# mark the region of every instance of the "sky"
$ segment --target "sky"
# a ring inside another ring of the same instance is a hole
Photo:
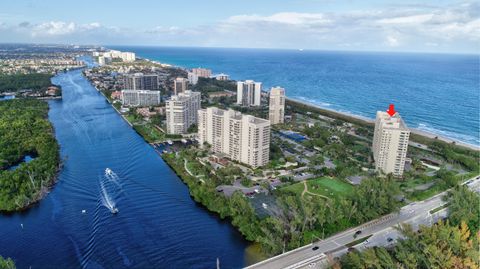
[[[195,47],[283,48],[288,49],[350,50],[355,51],[396,51],[462,53],[480,54],[480,1],[430,0],[419,1],[403,0],[256,0],[223,1],[219,0],[178,0],[172,1],[136,0],[94,0],[69,1],[63,0],[1,0],[0,5],[0,43],[50,43],[100,45],[190,46]]]

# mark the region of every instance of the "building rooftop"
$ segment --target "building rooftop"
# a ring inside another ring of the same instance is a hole
[[[398,112],[391,116],[386,112],[382,111],[377,111],[377,118],[379,118],[381,122],[382,126],[382,128],[391,129],[395,129],[408,130],[408,128]]]
[[[139,90],[127,89],[123,89],[125,90],[120,90],[124,93],[159,93],[160,95],[160,91],[152,90]]]
[[[225,110],[215,107],[210,107],[206,109],[210,109],[212,111],[213,115],[222,116],[226,114],[227,113],[229,114],[229,118],[237,120],[242,120],[243,118],[247,118],[250,123],[259,124],[270,124],[270,121],[265,119],[260,118],[250,115],[244,115],[240,112],[232,109]]]
[[[200,92],[196,92],[189,90],[187,90],[187,91],[179,93],[179,94],[171,96],[171,99],[169,100],[176,101],[182,101],[196,95],[200,95]]]

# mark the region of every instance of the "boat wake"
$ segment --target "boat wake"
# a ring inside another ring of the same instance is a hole
[[[100,183],[100,192],[102,205],[109,209],[110,210],[112,214],[114,214],[118,213],[118,207],[117,209],[115,200],[112,195],[110,195],[107,189],[103,180],[101,178]]]

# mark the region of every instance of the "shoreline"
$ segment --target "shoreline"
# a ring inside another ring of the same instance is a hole
[[[430,132],[416,128],[409,128],[411,132],[416,135],[424,137],[429,139],[438,140],[450,144],[454,144],[471,150],[480,151],[480,145],[471,144],[457,139],[448,137],[443,135]],[[323,107],[319,105],[305,101],[286,96],[285,99],[289,101],[297,103],[313,108],[327,111],[333,114],[337,114],[342,117],[348,117],[357,120],[365,122],[367,124],[374,124],[374,119],[369,118],[354,114],[340,111]],[[144,60],[154,63],[184,70],[188,69],[188,68],[173,64],[163,63],[157,60],[152,60],[147,58],[141,57],[136,58]],[[262,90],[262,93],[268,93],[268,91]]]
[[[306,107],[312,108],[317,110],[320,112],[327,112],[327,114],[331,114],[341,119],[349,120],[349,118],[362,123],[370,126],[374,126],[374,120],[369,118],[353,114],[322,107],[316,104],[311,103],[306,101],[296,99],[289,97],[285,97],[286,101],[302,105]],[[424,137],[428,139],[434,140],[438,140],[450,144],[454,144],[471,150],[480,151],[480,146],[475,145],[471,144],[451,138],[450,138],[415,128],[408,128],[413,134]]]

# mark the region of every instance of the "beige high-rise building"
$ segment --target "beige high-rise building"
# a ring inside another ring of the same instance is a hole
[[[230,79],[229,75],[222,73],[220,74],[218,74],[214,76],[216,80],[225,81],[230,80]]]
[[[229,158],[249,165],[255,168],[266,165],[269,161],[270,141],[270,121],[249,115],[242,115],[240,112],[232,110],[224,110],[214,107],[210,107],[198,111],[198,136],[200,144],[207,143],[211,145],[211,149],[217,153],[223,153]]]
[[[177,77],[174,81],[174,95],[176,95],[182,92],[184,92],[188,90],[188,83],[189,83],[188,79],[179,77]]]
[[[271,125],[275,124],[284,123],[285,103],[285,89],[280,87],[274,87],[270,89],[269,100],[269,118]]]
[[[199,77],[208,78],[212,75],[212,71],[210,69],[202,68],[193,68],[191,72]]]
[[[375,129],[372,149],[375,162],[376,171],[379,171],[385,174],[391,173],[395,176],[399,177],[403,175],[409,139],[410,131],[405,124],[398,113],[391,116],[387,112],[378,111],[376,115]]]
[[[237,103],[238,105],[247,106],[260,106],[261,102],[261,95],[262,83],[260,82],[256,82],[252,80],[247,80],[245,81],[238,81],[237,84]]]
[[[171,97],[171,99],[166,101],[166,116],[167,134],[182,134],[186,133],[189,127],[193,124],[197,123],[198,117],[198,111],[201,107],[200,108],[201,101],[200,92],[193,92],[189,90],[178,94]]]

